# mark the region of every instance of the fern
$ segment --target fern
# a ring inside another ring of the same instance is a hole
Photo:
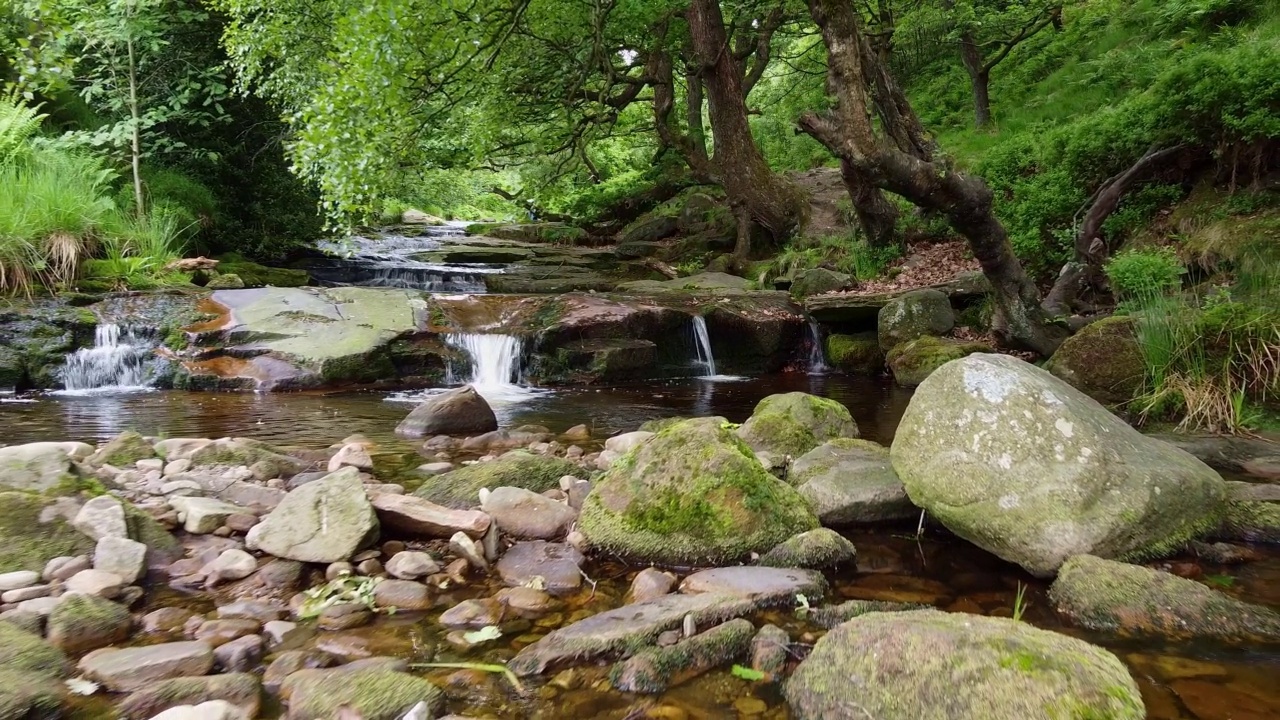
[[[38,130],[45,116],[30,106],[16,93],[12,91],[5,96],[0,96],[0,165],[10,164],[26,155],[29,149],[29,142]]]

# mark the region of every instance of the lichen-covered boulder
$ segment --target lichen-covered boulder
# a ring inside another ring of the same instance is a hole
[[[925,336],[940,336],[949,332],[955,327],[955,313],[946,294],[936,289],[922,289],[904,293],[891,300],[882,307],[877,316],[877,328],[880,347],[887,352],[897,345]]]
[[[993,349],[987,344],[976,342],[967,342],[929,336],[925,336],[895,346],[887,355],[887,363],[896,383],[904,387],[916,387],[940,367],[953,360],[959,359],[975,353],[990,353]]]
[[[16,492],[0,492],[0,557],[0,573],[24,570],[41,571],[50,559],[61,556],[75,556],[91,552],[95,543],[73,527],[67,515],[55,511],[56,501],[32,493]]]
[[[1111,653],[1072,637],[1039,629],[1010,619],[926,610],[909,612],[873,612],[841,624],[822,637],[782,689],[796,720],[827,720],[831,718],[873,717],[877,720],[967,720],[971,718],[1106,718],[1110,720],[1142,720],[1146,712],[1138,688],[1124,665]]]
[[[1046,370],[1102,403],[1109,405],[1119,405],[1129,402],[1140,391],[1145,371],[1144,359],[1137,337],[1137,321],[1131,317],[1111,317],[1089,324],[1064,342],[1045,365]]]
[[[490,432],[498,429],[497,417],[486,401],[472,386],[468,385],[429,398],[413,410],[396,428],[396,433],[409,437],[418,437],[443,434],[447,435],[476,434]]]
[[[1233,642],[1263,641],[1280,642],[1280,614],[1265,607],[1242,602],[1197,582],[1145,567],[1082,555],[1071,558],[1063,565],[1049,593],[1056,609],[1083,627],[1094,630],[1137,636],[1184,639],[1202,638]]]
[[[1051,576],[1071,555],[1090,554],[1116,559],[1131,559],[1165,554],[1218,525],[1225,505],[1226,486],[1218,474],[1188,454],[1144,436],[1083,393],[1037,367],[1008,356],[978,354],[945,365],[920,385],[904,414],[891,449],[891,460],[912,501],[956,534],[1039,576]]]
[[[92,466],[110,465],[116,467],[123,468],[131,466],[139,460],[155,457],[153,444],[137,432],[127,431],[118,435],[89,457],[86,462]]]
[[[739,436],[755,451],[781,455],[800,456],[832,438],[858,438],[859,431],[847,408],[836,401],[800,392],[769,395],[758,403],[752,415],[739,430]]]
[[[70,482],[74,482],[74,471],[71,458],[68,454],[64,443],[50,442],[39,442],[0,448],[0,489],[45,492],[53,491]]]
[[[822,268],[814,268],[797,273],[790,288],[792,295],[796,297],[804,297],[847,289],[855,284],[854,278],[849,274]]]
[[[796,459],[786,478],[809,502],[824,526],[843,526],[908,518],[918,515],[918,510],[911,502],[901,481],[892,467],[889,450],[875,443],[856,439],[843,438],[829,441]]]
[[[561,476],[580,474],[581,467],[564,459],[539,455],[523,451],[511,451],[494,460],[465,466],[446,473],[425,479],[414,494],[442,506],[453,508],[470,508],[479,502],[478,492],[482,488],[493,489],[504,486],[521,488],[539,493],[558,487]]]
[[[304,562],[331,563],[350,558],[354,553],[377,539],[379,527],[377,516],[367,497],[357,469],[348,467],[301,486],[287,494],[281,503],[245,536],[248,548],[260,550],[277,557]]]
[[[833,367],[847,373],[858,375],[878,375],[885,367],[885,352],[881,349],[876,333],[868,332],[854,335],[832,334],[826,338],[825,355],[827,363]]]
[[[68,653],[78,654],[124,641],[129,637],[132,624],[132,618],[127,608],[115,602],[91,595],[73,593],[67,595],[53,610],[48,618],[47,635],[50,643]]]
[[[797,491],[769,474],[723,418],[713,417],[682,421],[660,431],[653,439],[622,457],[595,485],[585,500],[578,525],[592,545],[637,561],[657,563],[728,563],[754,552],[763,552],[794,535],[817,527],[817,520]]]
[[[852,542],[830,529],[823,527],[797,535],[781,543],[760,557],[759,565],[767,567],[786,568],[828,569],[840,566],[853,567],[856,561],[856,549]]]
[[[302,471],[306,464],[297,459],[279,452],[268,444],[248,438],[225,438],[202,444],[188,456],[195,467],[213,465],[244,466],[256,466],[263,472],[277,477],[288,478]],[[171,456],[165,456],[169,460],[176,459]]]
[[[427,717],[433,717],[443,706],[443,693],[429,681],[406,673],[376,668],[347,670],[340,668],[329,670],[312,669],[296,672],[287,678],[282,687],[282,696],[287,700],[290,720],[340,720],[339,710],[344,707],[363,720],[399,720],[419,703],[426,702],[428,709]]]

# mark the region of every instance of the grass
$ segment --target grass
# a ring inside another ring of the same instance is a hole
[[[1026,601],[1026,596],[1027,586],[1020,582],[1018,582],[1017,587],[1014,604],[1012,611],[1012,619],[1016,621],[1022,621],[1025,612],[1029,605]]]
[[[801,237],[794,240],[772,259],[767,274],[772,277],[791,277],[802,271],[822,267],[849,274],[860,281],[870,280],[880,275],[886,267],[901,255],[901,250],[896,247],[873,248],[857,232],[813,237]]]

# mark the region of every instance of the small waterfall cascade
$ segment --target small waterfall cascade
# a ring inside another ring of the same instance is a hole
[[[95,328],[95,342],[93,348],[84,348],[68,355],[62,373],[64,386],[67,392],[124,392],[146,389],[150,380],[153,351],[157,343],[148,331],[110,323],[102,323]]]
[[[479,392],[487,397],[491,395],[500,396],[521,392],[523,341],[520,337],[502,334],[472,333],[453,333],[446,335],[445,340],[449,345],[466,352],[470,358],[470,365],[465,373],[449,364],[447,380],[451,383],[469,382]]]
[[[821,332],[817,322],[811,319],[808,323],[808,339],[810,347],[808,362],[808,374],[815,375],[826,373],[830,369],[826,362]]]
[[[692,319],[696,353],[696,364],[704,368],[703,377],[713,377],[717,375],[717,370],[705,318],[696,314]]]

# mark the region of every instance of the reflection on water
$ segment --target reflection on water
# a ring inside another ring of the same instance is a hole
[[[244,436],[295,446],[325,447],[355,432],[381,442],[395,443],[394,427],[409,411],[404,402],[387,402],[388,394],[370,392],[257,394],[253,393],[195,393],[168,391],[122,395],[66,396],[37,395],[34,403],[0,404],[0,442],[13,443],[52,440],[101,441],[129,428],[150,435],[201,437]],[[606,388],[573,388],[545,390],[493,403],[501,425],[540,424],[558,432],[586,423],[597,438],[632,430],[648,420],[678,415],[693,416],[722,415],[735,422],[745,421],[758,401],[772,392],[804,391],[838,400],[849,408],[866,438],[888,443],[909,397],[907,392],[875,379],[808,375],[793,373],[730,382],[684,379]]]

